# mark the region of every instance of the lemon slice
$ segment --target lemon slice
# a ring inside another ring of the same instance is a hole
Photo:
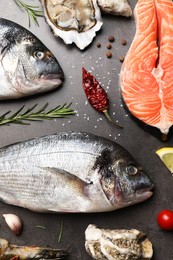
[[[166,147],[162,148],[156,151],[156,153],[160,158],[165,165],[170,171],[172,174],[173,172],[173,147]]]

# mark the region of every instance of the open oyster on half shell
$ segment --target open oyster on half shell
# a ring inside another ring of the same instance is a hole
[[[66,44],[72,44],[73,42],[81,49],[83,49],[89,45],[92,41],[95,36],[97,31],[99,31],[103,23],[102,22],[101,13],[96,0],[40,0],[43,7],[45,17],[47,22],[51,28],[54,34],[62,38]]]
[[[108,229],[101,229],[93,225],[89,225],[85,232],[85,246],[86,250],[93,259],[98,260],[150,260],[153,255],[153,251],[152,244],[144,233],[135,229],[125,230],[127,229],[116,229],[112,230]]]

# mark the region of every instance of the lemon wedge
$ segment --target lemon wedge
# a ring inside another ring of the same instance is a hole
[[[173,172],[173,147],[166,147],[162,148],[156,151],[156,153],[160,158],[165,165],[169,170],[172,174]]]

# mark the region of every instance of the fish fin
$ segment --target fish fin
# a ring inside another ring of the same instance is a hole
[[[6,39],[2,39],[4,40],[0,41],[0,61],[2,61],[4,56],[5,56],[6,53],[10,45],[10,42]]]
[[[77,176],[65,170],[57,168],[51,167],[44,167],[41,169],[43,169],[50,172],[54,174],[60,178],[61,182],[64,181],[64,186],[67,182],[70,186],[72,191],[73,190],[77,190],[79,194],[80,193],[88,197],[87,191],[87,187],[93,184],[92,182],[87,182],[83,180]]]
[[[52,172],[53,173],[54,173],[65,176],[65,177],[70,179],[72,180],[76,180],[83,183],[84,185],[88,185],[88,183],[82,180],[82,179],[75,175],[65,170],[59,168],[51,167],[43,167],[42,169],[48,170]]]
[[[66,171],[62,169],[51,167],[45,167],[41,169],[43,169],[50,172],[52,176],[54,173],[56,176],[56,181],[58,181],[59,185],[59,193],[61,194],[65,193],[66,194],[66,198],[61,209],[62,211],[67,213],[72,212],[77,212],[76,208],[77,209],[79,205],[80,205],[80,210],[78,209],[80,212],[84,211],[85,213],[85,208],[88,204],[88,208],[91,203],[90,197],[88,191],[88,190],[92,185],[92,183],[88,183],[83,180],[77,176]],[[73,203],[73,208],[71,208],[70,204],[69,206],[67,201],[71,201],[72,205]],[[48,211],[54,211],[51,207]],[[77,195],[78,199],[74,199]],[[85,207],[84,208],[84,209],[81,208]],[[63,202],[63,197],[62,200]]]

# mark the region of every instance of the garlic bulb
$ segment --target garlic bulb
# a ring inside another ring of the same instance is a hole
[[[21,219],[16,215],[12,214],[3,214],[3,216],[7,224],[14,233],[15,235],[19,235],[20,234],[22,230],[22,225],[23,227]]]

